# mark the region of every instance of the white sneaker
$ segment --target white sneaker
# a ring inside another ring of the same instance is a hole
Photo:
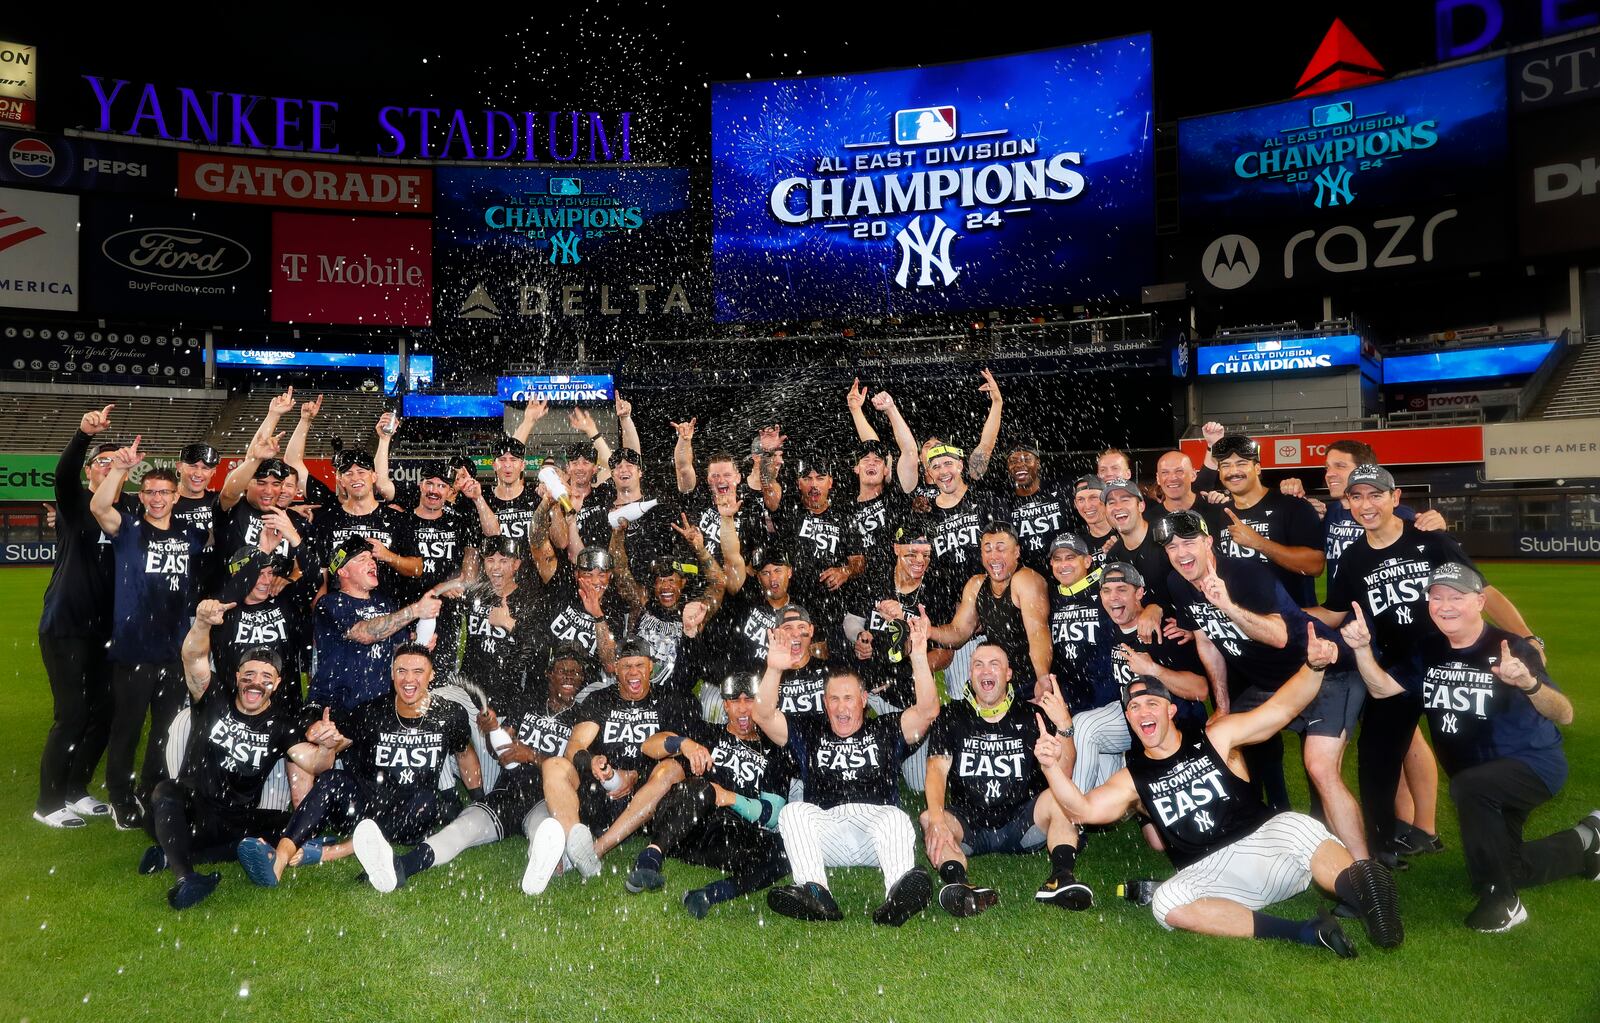
[[[547,887],[555,867],[561,857],[565,839],[559,821],[551,817],[540,823],[529,840],[529,851],[528,862],[520,885],[524,893],[531,896],[541,894]]]
[[[111,805],[88,795],[66,804],[66,808],[85,818],[100,817],[109,817],[111,813]]]
[[[392,846],[384,837],[378,824],[373,819],[362,819],[353,831],[352,841],[354,853],[364,869],[373,888],[380,893],[390,893],[396,889],[397,883]]]
[[[63,807],[44,815],[36,810],[33,814],[33,819],[52,828],[65,829],[85,827],[87,822],[69,807]]]
[[[600,860],[595,850],[592,833],[588,826],[581,823],[575,826],[566,838],[565,851],[571,862],[585,879],[596,877],[601,872]]]

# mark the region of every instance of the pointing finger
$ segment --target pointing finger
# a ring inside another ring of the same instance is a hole
[[[1231,519],[1233,523],[1242,525],[1243,524],[1232,508],[1224,508],[1225,514]]]

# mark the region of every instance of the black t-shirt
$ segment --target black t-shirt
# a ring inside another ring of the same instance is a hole
[[[485,501],[496,516],[500,527],[500,535],[516,540],[521,548],[526,548],[533,518],[541,502],[534,485],[525,483],[521,493],[514,498],[504,499],[497,496],[492,488],[485,486],[483,494]],[[475,514],[468,519],[474,531],[481,536],[481,528]]]
[[[1081,528],[1070,489],[1051,484],[1043,484],[1035,494],[1025,497],[1012,494],[1010,498],[1010,521],[1019,538],[1023,564],[1049,577],[1049,561],[1050,545],[1058,535]]]
[[[470,518],[449,506],[443,508],[440,518],[430,519],[410,512],[411,532],[417,553],[423,560],[423,571],[419,578],[408,580],[400,599],[407,604],[413,602],[432,587],[459,574],[467,548],[476,544],[480,530],[475,510],[469,504]]]
[[[792,720],[808,717],[822,718],[825,714],[824,696],[830,671],[827,664],[814,657],[804,667],[784,670],[781,675],[779,702],[779,709]]]
[[[1325,544],[1322,522],[1308,501],[1269,488],[1259,502],[1247,509],[1238,509],[1232,500],[1220,507],[1231,511],[1265,538],[1281,545],[1321,550]],[[1270,562],[1265,554],[1236,544],[1225,527],[1232,522],[1223,511],[1215,535],[1215,546],[1219,558],[1253,560],[1269,566],[1292,598],[1303,608],[1315,605],[1315,577],[1303,575]]]
[[[215,547],[228,558],[242,548],[255,548],[259,546],[262,527],[262,512],[249,503],[247,499],[241,498],[231,509],[224,511],[218,510],[215,527],[217,536]],[[312,565],[325,564],[325,561],[315,561],[306,543],[312,532],[311,522],[298,512],[290,510],[286,513],[303,540],[299,549],[292,549],[287,538],[281,539],[275,553],[297,556],[301,561],[303,571]]]
[[[1052,670],[1070,711],[1075,713],[1101,706],[1116,698],[1116,692],[1110,674],[1110,641],[1115,627],[1104,611],[1096,588],[1092,587],[1072,595],[1061,595],[1059,586],[1052,584],[1050,626],[1052,646]]]
[[[901,713],[892,713],[867,719],[854,734],[842,738],[834,734],[827,718],[788,718],[788,746],[803,781],[806,801],[827,810],[849,802],[899,806],[898,773],[901,765],[914,749],[906,744],[900,725]]]
[[[219,510],[219,494],[215,492],[208,492],[197,498],[179,496],[173,505],[172,518],[175,523],[180,523],[204,537],[208,536],[216,523]]]
[[[1125,645],[1133,650],[1148,655],[1157,665],[1171,670],[1189,672],[1205,677],[1204,668],[1193,643],[1181,644],[1169,641],[1147,643],[1140,639],[1136,626],[1125,630],[1112,623],[1108,632],[1112,686],[1110,702],[1120,702],[1122,696],[1135,677],[1121,648]],[[1173,702],[1177,706],[1179,723],[1191,720],[1205,721],[1207,717],[1204,702],[1174,696]]]
[[[1141,802],[1160,835],[1170,860],[1180,869],[1255,831],[1271,815],[1251,784],[1234,773],[1211,743],[1203,725],[1191,724],[1181,729],[1182,743],[1174,756],[1154,760],[1137,748],[1125,760]]]
[[[574,726],[583,716],[577,704],[570,705],[558,713],[550,713],[546,698],[537,700],[507,701],[496,709],[500,725],[519,742],[545,757],[561,756],[565,753]],[[502,772],[496,784],[497,789],[540,782],[543,772],[538,764],[511,763],[502,766]]]
[[[1428,612],[1428,578],[1439,565],[1455,562],[1474,567],[1460,545],[1445,532],[1419,530],[1407,521],[1394,543],[1375,551],[1365,535],[1346,548],[1340,558],[1338,571],[1328,584],[1326,608],[1349,613],[1353,602],[1360,603],[1375,646],[1377,658],[1402,684],[1413,689],[1421,682],[1408,668],[1420,640],[1438,634]]]
[[[576,644],[592,657],[598,657],[598,631],[601,621],[606,622],[615,641],[622,642],[627,609],[622,600],[608,587],[600,601],[602,616],[597,617],[589,613],[579,596],[577,580],[570,566],[563,562],[530,610],[539,649],[539,663],[547,660],[550,648],[564,642]]]
[[[836,609],[840,600],[840,591],[830,590],[819,580],[820,573],[830,568],[843,566],[850,557],[864,554],[861,535],[852,523],[853,511],[832,503],[824,512],[813,514],[797,501],[774,514],[777,539],[792,553],[793,565],[791,591],[797,601],[815,613],[818,620],[828,619],[831,625],[839,618]]]
[[[359,535],[382,545],[398,556],[414,557],[419,555],[413,526],[414,516],[382,503],[366,514],[355,515],[336,504],[318,512],[312,527],[312,536],[309,541],[317,564],[328,565],[335,548],[351,535]],[[387,564],[380,564],[378,568],[380,589],[395,600],[402,599],[411,587],[411,580],[401,575]]]
[[[1009,520],[1009,514],[1002,501],[992,493],[970,486],[962,500],[950,509],[941,508],[935,499],[931,504],[929,514],[933,524],[930,538],[932,542],[932,561],[929,572],[930,591],[936,602],[928,603],[929,612],[936,621],[949,621],[960,599],[963,587],[971,576],[980,573],[981,527],[991,520]]]
[[[891,525],[903,518],[910,506],[910,495],[901,490],[891,471],[879,495],[865,501],[855,500],[849,507],[850,522],[859,538],[862,551],[872,560],[888,562],[893,558]]]
[[[776,628],[777,612],[768,602],[758,580],[752,575],[740,591],[728,594],[718,614],[711,622],[716,638],[715,645],[724,651],[731,670],[761,670],[765,668],[771,629]]]
[[[262,713],[251,715],[238,711],[228,688],[215,685],[215,679],[191,711],[191,727],[180,778],[204,804],[226,811],[248,811],[258,804],[267,778],[280,758],[299,740],[294,713],[273,701]]]
[[[255,646],[266,646],[282,657],[285,666],[283,683],[274,698],[286,698],[297,702],[299,697],[299,672],[309,667],[312,642],[311,609],[316,590],[314,577],[302,576],[274,596],[256,605],[240,601],[224,614],[222,624],[211,629],[213,658],[217,677],[232,686],[243,652]]]
[[[1103,533],[1096,535],[1086,525],[1082,532],[1090,547],[1092,568],[1102,568],[1109,560],[1107,552],[1107,541],[1116,539],[1119,535],[1108,525]]]
[[[444,699],[431,699],[426,713],[417,719],[400,717],[392,697],[375,699],[348,712],[335,713],[334,720],[340,731],[352,744],[340,754],[341,763],[364,783],[375,788],[436,789],[447,756],[460,753],[470,745],[470,726],[466,710],[460,705]]]
[[[1330,581],[1337,573],[1339,562],[1345,550],[1365,536],[1365,529],[1353,516],[1343,502],[1329,498],[1326,507],[1326,512],[1322,520],[1325,540],[1326,576]],[[1408,522],[1414,521],[1416,516],[1414,510],[1403,504],[1396,507],[1395,514]]]
[[[115,567],[111,543],[88,508],[92,494],[79,480],[91,438],[79,430],[68,442],[56,467],[54,490],[57,512],[55,534],[57,541],[56,560],[45,592],[39,633],[54,637],[96,637],[103,643],[110,633]]]
[[[703,487],[682,497],[682,507],[690,522],[700,530],[704,537],[707,549],[714,559],[721,560],[722,517],[708,491]],[[737,493],[741,506],[734,518],[740,541],[740,550],[743,557],[749,558],[757,548],[766,542],[762,497],[740,484]],[[641,560],[636,562],[630,550],[630,565],[642,572],[647,563]]]
[[[678,522],[681,512],[675,493],[661,497],[651,494],[644,495],[640,501],[655,499],[659,502],[638,519],[626,524],[625,541],[630,567],[642,573],[654,559],[674,556],[674,551],[687,550],[678,534],[671,529],[671,524]],[[617,496],[614,486],[608,483],[594,488],[576,515],[576,524],[583,546],[609,547],[613,530],[609,521],[609,514],[616,509]]]
[[[988,829],[1000,827],[1010,822],[1024,805],[1030,805],[1046,785],[1033,750],[1039,734],[1033,707],[1024,703],[1015,704],[997,721],[985,721],[968,701],[959,701],[944,708],[929,733],[929,756],[950,758],[947,774],[946,805],[969,827]]]
[[[865,621],[865,627],[872,635],[872,658],[864,663],[854,658],[852,643],[840,646],[844,658],[857,668],[870,691],[880,693],[891,705],[902,708],[910,706],[915,700],[912,666],[907,644],[907,619],[918,617],[918,604],[926,602],[926,581],[909,593],[901,593],[896,589],[893,563],[871,570],[854,592],[855,605],[850,612]],[[897,600],[905,611],[905,619],[886,620],[876,609],[877,602],[888,599]]]
[[[1234,695],[1251,686],[1272,692],[1280,687],[1304,665],[1307,616],[1284,590],[1268,567],[1258,562],[1240,559],[1217,559],[1216,572],[1228,589],[1233,604],[1259,615],[1282,614],[1288,630],[1287,647],[1280,649],[1255,641],[1175,571],[1170,572],[1168,581],[1173,600],[1172,611],[1181,628],[1203,631],[1221,653],[1227,665],[1229,692]]]
[[[787,796],[793,769],[787,753],[758,731],[752,740],[740,739],[725,727],[709,724],[696,718],[686,722],[687,736],[710,750],[713,764],[703,778],[738,794],[753,798],[764,792]]]
[[[541,601],[519,586],[506,597],[505,602],[516,626],[508,630],[492,623],[489,619],[502,600],[491,592],[471,591],[458,602],[467,625],[459,672],[467,680],[483,688],[492,702],[520,698],[524,694],[530,667],[543,652],[540,633],[547,621],[540,617]]]
[[[653,685],[642,700],[626,701],[615,686],[598,691],[578,705],[580,720],[594,722],[599,726],[599,732],[587,748],[592,755],[605,755],[610,766],[618,770],[633,770],[642,776],[649,773],[653,762],[642,750],[643,743],[659,732],[666,731],[681,734],[696,717],[682,697],[655,689]]]
[[[1171,599],[1167,586],[1167,577],[1173,568],[1164,548],[1158,545],[1149,530],[1137,548],[1128,548],[1123,537],[1119,536],[1105,556],[1105,563],[1120,562],[1131,564],[1140,572],[1145,582],[1146,602],[1168,606]]]

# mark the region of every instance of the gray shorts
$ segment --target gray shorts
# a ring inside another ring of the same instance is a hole
[[[1046,835],[1034,821],[1035,798],[1025,802],[1008,822],[997,828],[977,828],[967,822],[958,808],[947,807],[947,812],[958,820],[962,827],[963,835],[960,845],[963,853],[969,857],[991,853],[1027,853],[1035,851],[1045,843]]]
[[[1324,676],[1321,689],[1303,711],[1286,727],[1303,736],[1343,737],[1348,739],[1352,736],[1367,694],[1365,685],[1357,671],[1328,671]],[[1230,702],[1230,710],[1235,713],[1250,710],[1267,702],[1274,692],[1253,686],[1246,689]]]

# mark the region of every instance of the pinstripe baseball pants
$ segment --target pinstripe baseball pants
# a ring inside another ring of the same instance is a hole
[[[827,887],[826,867],[873,866],[882,869],[886,896],[894,883],[915,866],[916,832],[908,815],[898,807],[878,804],[848,803],[825,810],[813,803],[793,802],[784,805],[778,821],[795,884],[815,882]]]
[[[1312,884],[1311,861],[1318,847],[1326,841],[1337,841],[1324,825],[1312,818],[1296,812],[1282,812],[1270,818],[1254,832],[1185,867],[1157,888],[1151,906],[1158,923],[1170,930],[1166,915],[1176,908],[1206,898],[1226,899],[1257,911],[1305,891]]]

